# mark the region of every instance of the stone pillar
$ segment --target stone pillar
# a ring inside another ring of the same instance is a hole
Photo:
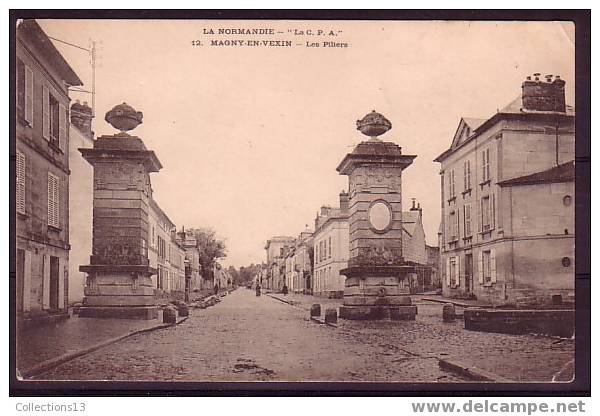
[[[372,139],[359,143],[352,153],[348,153],[337,168],[338,172],[349,177],[349,238],[350,254],[347,268],[340,271],[346,278],[343,302],[339,316],[343,319],[376,319],[406,317],[403,319],[413,319],[416,312],[416,306],[411,306],[407,276],[414,272],[413,267],[404,262],[402,250],[402,212],[401,175],[403,170],[410,165],[416,156],[412,155],[403,155],[399,146],[391,142],[382,142],[377,136],[391,129],[391,123],[384,117],[374,111],[357,122],[358,129]]]
[[[141,123],[142,114],[124,103],[117,106],[107,113],[106,120],[122,132],[116,134],[98,137],[91,149],[79,149],[83,156],[94,168],[93,230],[92,251],[89,265],[80,266],[81,271],[88,273],[83,304],[79,316],[87,317],[154,319],[158,316],[151,277],[157,271],[149,266],[148,251],[148,225],[149,199],[153,197],[149,173],[158,171],[162,166],[153,151],[147,150],[141,139],[125,132]]]

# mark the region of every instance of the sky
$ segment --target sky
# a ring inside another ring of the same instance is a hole
[[[116,133],[104,120],[104,114],[115,105],[125,101],[144,114],[143,123],[130,133],[142,138],[147,148],[155,151],[164,168],[151,176],[154,198],[178,227],[211,226],[226,243],[229,253],[223,265],[243,266],[265,260],[264,242],[273,235],[297,236],[307,225],[312,229],[317,211],[323,205],[338,205],[339,193],[348,188],[348,179],[334,170],[345,155],[366,138],[356,130],[356,121],[374,109],[392,121],[393,128],[380,139],[401,145],[403,153],[417,155],[413,164],[403,172],[403,203],[407,210],[413,197],[422,205],[427,243],[436,246],[440,215],[439,163],[432,160],[449,147],[461,117],[488,118],[519,95],[524,78],[534,73],[560,75],[566,82],[567,103],[574,104],[574,26],[569,23],[550,22],[338,21],[38,20],[47,35],[88,48],[94,40],[98,49],[94,129],[97,135]],[[54,43],[83,81],[85,89],[91,90],[92,70],[87,52],[55,41]],[[293,47],[210,46],[210,40],[292,40]],[[204,32],[221,28],[274,29],[274,35],[211,35]],[[289,30],[333,31],[335,36],[292,35]],[[71,98],[91,102],[90,94],[71,92]],[[323,47],[323,41],[349,44],[347,48]],[[306,42],[320,42],[320,47],[306,47]]]

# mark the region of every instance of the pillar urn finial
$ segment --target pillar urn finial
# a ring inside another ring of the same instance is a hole
[[[385,117],[381,114],[372,109],[372,112],[364,116],[361,120],[357,120],[357,130],[364,134],[368,136],[373,140],[378,140],[377,137],[385,133],[391,129],[392,125],[390,121]]]
[[[135,128],[142,123],[143,114],[124,102],[122,104],[118,104],[106,113],[105,120],[115,128],[124,133]]]

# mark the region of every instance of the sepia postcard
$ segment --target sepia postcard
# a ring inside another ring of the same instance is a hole
[[[590,235],[576,220],[580,159],[575,150],[581,143],[576,106],[580,92],[576,52],[577,19],[530,19],[404,18],[390,11],[390,19],[353,16],[290,18],[201,14],[134,17],[76,15],[51,18],[21,13],[13,16],[11,169],[14,236],[14,272],[11,276],[14,327],[12,376],[19,387],[61,382],[102,383],[108,390],[122,382],[238,383],[386,383],[394,388],[444,385],[449,391],[480,384],[490,391],[501,385],[538,385],[569,389],[585,359],[576,347],[586,329],[580,329],[577,235]]]

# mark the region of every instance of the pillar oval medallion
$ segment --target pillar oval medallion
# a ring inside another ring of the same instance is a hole
[[[372,202],[369,208],[368,213],[368,217],[370,225],[373,231],[380,233],[384,233],[388,231],[392,224],[392,210],[388,202],[384,200],[377,200]]]

